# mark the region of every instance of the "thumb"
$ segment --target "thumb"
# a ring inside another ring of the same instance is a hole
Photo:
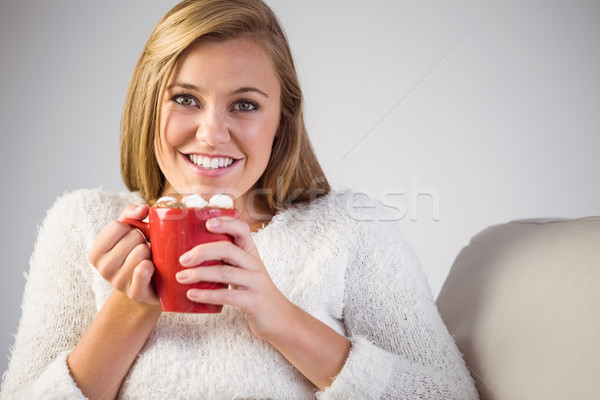
[[[119,220],[122,221],[127,218],[135,219],[138,220],[142,220],[148,216],[149,206],[147,205],[128,205],[122,212],[119,217]]]

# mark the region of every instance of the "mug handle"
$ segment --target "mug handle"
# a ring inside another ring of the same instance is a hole
[[[138,229],[144,236],[148,242],[149,240],[149,224],[146,222],[129,218],[126,218],[122,220],[122,222],[127,224],[134,228]]]

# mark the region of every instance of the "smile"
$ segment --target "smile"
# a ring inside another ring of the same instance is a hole
[[[206,169],[217,169],[224,168],[228,167],[234,163],[235,159],[227,157],[216,157],[212,158],[195,154],[189,154],[188,158],[191,162],[199,167]]]

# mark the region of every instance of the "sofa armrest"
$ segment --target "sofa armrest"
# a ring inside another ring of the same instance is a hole
[[[569,220],[521,220],[491,227],[476,235],[457,257],[437,299],[438,308],[466,361],[475,380],[482,399],[600,399],[600,248],[600,216]]]

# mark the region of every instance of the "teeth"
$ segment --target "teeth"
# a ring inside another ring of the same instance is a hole
[[[230,166],[234,161],[233,159],[226,157],[218,157],[212,158],[204,156],[194,154],[190,154],[188,157],[190,161],[196,165],[206,169],[216,169]]]

